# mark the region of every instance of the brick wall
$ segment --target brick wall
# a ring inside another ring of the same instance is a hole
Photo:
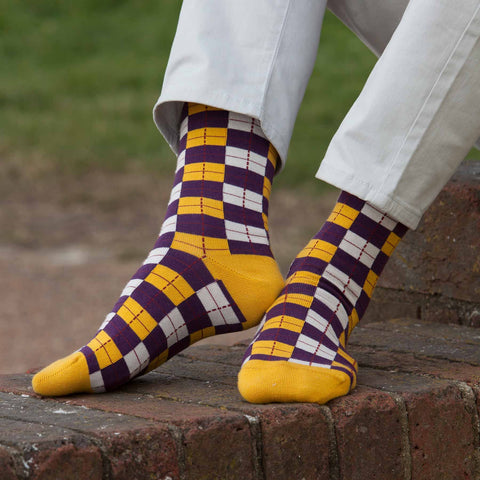
[[[423,217],[421,224],[416,231],[410,231],[395,252],[379,282],[364,322],[385,320],[390,318],[407,317],[443,323],[452,323],[480,327],[480,161],[464,162]]]

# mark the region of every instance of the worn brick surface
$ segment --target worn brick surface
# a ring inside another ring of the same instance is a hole
[[[417,230],[409,232],[398,248],[395,256],[386,268],[380,284],[386,287],[420,291],[431,294],[438,294],[468,301],[478,301],[480,293],[480,245],[478,241],[478,232],[480,228],[480,161],[464,163],[426,213]]]
[[[162,366],[159,370],[163,375],[173,375],[196,380],[207,383],[221,383],[236,386],[237,374],[241,364],[233,365],[221,363],[221,356],[219,355],[213,358],[204,354],[209,350],[203,349],[195,353],[196,348],[192,348],[192,354],[188,356],[184,355],[176,357]],[[228,347],[217,347],[216,352],[221,353],[228,352]],[[202,361],[205,368],[200,370],[198,367],[198,361]]]
[[[72,480],[83,477],[75,476],[75,470],[81,472],[84,478],[101,479],[103,475],[103,468],[100,450],[86,437],[71,430],[55,426],[2,418],[0,424],[0,433],[1,443],[19,450],[21,454],[21,464],[17,466],[17,475],[41,479],[59,478],[59,472],[61,472],[61,479]]]
[[[477,413],[480,419],[480,384],[476,384],[471,387],[475,397],[475,401]],[[479,426],[480,428],[480,423]]]
[[[85,447],[81,448],[71,445],[60,446],[54,450],[44,450],[32,457],[34,472],[34,478],[41,480],[58,480],[60,471],[62,480],[77,480],[80,478],[87,478],[93,480],[101,480],[103,477],[103,471],[102,460],[100,450],[96,447]]]
[[[256,461],[252,447],[253,442],[248,421],[244,416],[221,421],[217,419],[192,423],[183,430],[183,442],[185,449],[185,473],[187,478],[202,480],[242,480],[254,479],[255,465]]]
[[[334,417],[339,456],[339,467],[341,478],[345,480],[383,479],[396,480],[403,480],[405,475],[405,454],[402,441],[402,414],[397,404],[390,395],[360,386],[355,394],[331,401],[331,410]]]
[[[159,399],[166,399],[174,401],[181,401],[185,403],[233,409],[240,408],[243,402],[239,393],[236,387],[236,381],[233,381],[229,384],[219,382],[196,380],[192,378],[183,377],[181,370],[178,376],[171,381],[166,381],[166,377],[160,368],[159,372],[154,372],[137,381],[132,383],[123,390],[131,393],[148,394]],[[198,377],[202,377],[204,368],[214,368],[213,364],[199,361],[198,364]]]
[[[238,369],[242,363],[242,362],[246,346],[250,343],[249,339],[244,341],[230,347],[225,347],[221,345],[204,346],[196,344],[191,348],[182,353],[182,356],[189,358],[196,359],[208,360],[214,363],[219,363],[227,365],[231,365]]]
[[[297,479],[326,480],[331,480],[329,460],[330,440],[329,420],[318,406],[312,405],[303,405],[299,407],[289,406],[280,406],[262,411],[259,416],[261,424],[263,460],[264,471],[266,479],[285,480]]]
[[[366,368],[362,372],[359,381],[365,385],[396,393],[404,400],[407,412],[412,472],[412,480],[449,479],[476,479],[478,474],[477,466],[478,448],[478,418],[476,412],[463,396],[462,389],[456,384],[448,381],[394,372],[379,371]]]
[[[175,480],[180,479],[180,474],[178,462],[178,452],[176,443],[167,426],[155,426],[134,430],[130,430],[115,432],[100,432],[96,434],[101,441],[104,454],[109,461],[112,480],[128,480],[139,478],[162,480],[168,478]]]
[[[184,403],[187,399],[175,396],[174,399],[180,401],[171,401],[165,396],[155,396],[142,393],[133,394],[122,391],[98,395],[84,395],[64,400],[71,405],[77,405],[125,415],[139,417],[152,420],[174,424],[213,417],[225,417],[233,415],[225,410],[219,410],[210,406]],[[178,381],[179,388],[183,387],[185,380],[180,378]],[[192,399],[192,403],[196,403]]]
[[[451,322],[480,327],[480,243],[477,238],[480,227],[480,161],[464,162],[425,214],[416,231],[409,231],[392,256],[381,277],[370,308],[366,316],[366,321],[377,321],[400,316],[413,316],[426,320],[444,323]]]
[[[438,358],[459,362],[467,362],[473,365],[480,365],[480,333],[477,329],[453,325],[442,325],[406,319],[397,319],[386,322],[380,322],[356,328],[353,332],[350,341],[350,345],[371,346],[378,350],[384,350],[414,353],[420,356]]]
[[[399,352],[383,350],[356,345],[351,347],[349,351],[352,356],[358,361],[360,368],[367,367],[394,372],[414,373],[420,375],[427,375],[440,378],[460,381],[465,382],[472,386],[480,383],[480,366],[459,362],[453,362],[446,359],[436,358],[421,355],[411,352]]]
[[[88,408],[83,405],[78,406],[74,404],[75,400],[80,400],[83,396],[67,397],[54,400],[47,400],[24,396],[17,397],[8,394],[0,393],[0,417],[41,425],[52,425],[66,429],[72,429],[83,434],[95,434],[99,432],[110,432],[114,433],[141,429],[152,425],[149,421],[133,416],[127,416],[113,412],[108,409],[107,395],[88,396],[92,398],[103,399],[105,404],[104,411]]]
[[[13,394],[21,395],[24,394],[33,395],[33,390],[31,384],[32,375],[28,374],[11,374],[9,375],[2,375],[0,385],[0,392],[7,392]]]
[[[477,451],[475,421],[470,411],[466,408],[459,390],[453,386],[420,393],[408,392],[403,394],[407,405],[412,453],[412,476],[414,480],[465,478],[472,479],[478,478],[475,471]],[[436,458],[442,461],[431,462]]]
[[[3,480],[14,480],[18,477],[15,472],[15,465],[14,460],[10,451],[6,448],[0,446],[0,477]]]
[[[244,347],[206,346],[190,349],[157,370],[112,393],[47,399],[36,396],[30,387],[31,375],[0,376],[0,479],[98,478],[103,480],[144,479],[174,480],[227,479],[279,480],[286,479],[357,480],[369,479],[454,480],[479,479],[480,335],[475,328],[426,323],[417,320],[398,319],[358,327],[352,336],[350,350],[360,364],[357,389],[346,397],[334,400],[326,406],[304,404],[254,405],[244,402],[236,390],[236,375]]]
[[[430,294],[421,291],[392,289],[379,286],[375,290],[372,300],[365,316],[362,320],[363,324],[394,318],[408,317],[430,322],[445,324],[453,324],[480,327],[480,311],[478,302],[461,300],[436,294]]]
[[[54,401],[23,397],[12,400],[12,395],[0,394],[0,416],[14,420],[18,426],[16,432],[20,430],[24,436],[24,422],[34,422],[34,440],[41,439],[46,440],[41,430],[52,425],[65,428],[61,432],[55,431],[52,441],[60,438],[62,442],[70,442],[76,445],[88,442],[99,443],[110,465],[113,479],[135,478],[134,473],[140,471],[145,472],[145,478],[178,478],[177,450],[175,442],[166,425],[153,425],[148,421],[137,417],[108,412],[108,396],[76,396],[66,400],[66,405]],[[87,447],[79,452],[74,451],[70,448],[56,451],[51,455],[51,448],[41,455],[43,475],[48,475],[49,471],[58,472],[56,465],[70,456],[85,465],[90,465],[82,460],[84,452],[98,467],[98,450],[95,456]],[[99,399],[105,411],[88,408],[81,402],[81,397]],[[15,433],[17,443],[22,437]],[[74,476],[64,478],[91,478]],[[35,448],[41,450],[36,442]],[[76,401],[82,406],[76,406]],[[135,398],[131,398],[133,404]]]

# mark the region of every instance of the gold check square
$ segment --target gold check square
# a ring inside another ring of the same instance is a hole
[[[164,293],[173,303],[176,306],[180,305],[182,302],[195,293],[194,291],[184,278],[179,274],[173,270],[159,263],[144,280],[148,282]]]
[[[281,342],[269,341],[258,341],[253,344],[252,349],[252,356],[257,354],[266,355],[270,355],[279,357],[284,358],[290,358],[295,347]]]
[[[179,199],[177,215],[187,214],[208,215],[217,218],[224,219],[223,203],[221,201],[203,197],[182,197]]]
[[[208,106],[203,104],[193,103],[189,103],[188,106],[188,115],[192,115],[203,112],[208,111],[218,111],[221,109],[214,107]]]
[[[299,253],[298,257],[302,258],[307,256],[317,258],[325,261],[326,262],[330,262],[337,249],[335,245],[320,239],[312,239],[303,250]]]
[[[289,277],[288,282],[290,284],[302,284],[306,285],[317,286],[319,283],[321,276],[317,274],[314,274],[310,272],[300,270],[295,272]]]
[[[391,255],[398,244],[400,242],[401,238],[393,232],[391,232],[388,237],[385,243],[382,247],[381,251],[387,255],[387,257]]]
[[[121,353],[115,344],[112,338],[102,329],[96,336],[95,338],[91,340],[87,346],[94,352],[99,365],[99,369],[103,369],[113,364],[122,358],[122,354]]]
[[[226,239],[207,237],[199,237],[198,235],[176,232],[172,243],[171,248],[184,251],[185,252],[198,257],[210,252],[224,253],[229,251],[229,247],[228,240]]]
[[[345,229],[349,229],[358,215],[359,211],[345,204],[341,203],[337,203],[334,208],[327,221],[341,226],[345,228]]]
[[[272,163],[274,168],[276,168],[278,161],[279,157],[278,153],[275,148],[272,144],[270,144],[267,156],[268,160]]]
[[[187,136],[186,148],[198,147],[206,145],[215,146],[226,146],[227,136],[227,128],[207,127],[188,131]]]
[[[263,191],[263,196],[268,200],[270,197],[272,186],[272,185],[270,181],[267,177],[264,178]]]
[[[264,325],[263,330],[279,328],[282,328],[295,333],[300,333],[305,323],[304,320],[299,319],[285,315],[278,315],[280,316],[270,318]]]
[[[128,297],[117,313],[129,326],[142,341],[146,338],[153,329],[157,326],[157,322],[153,318],[146,310],[131,297]]]
[[[186,164],[184,167],[183,181],[206,181],[223,182],[224,180],[225,166],[222,164],[208,162],[204,163],[198,163]]]
[[[285,295],[285,301],[288,303],[298,305],[303,307],[310,308],[311,304],[312,304],[313,298],[311,295],[307,295],[298,293],[288,293],[286,294]]]
[[[168,358],[169,350],[167,349],[154,359],[153,359],[147,367],[146,371],[149,372],[155,369],[165,362]]]
[[[349,318],[348,329],[348,336],[350,335],[353,329],[359,322],[359,317],[357,312],[355,308],[353,308],[351,313],[348,318]]]
[[[364,284],[363,289],[370,299],[372,295],[378,279],[378,275],[376,275],[371,269],[368,274]]]
[[[206,338],[215,335],[215,328],[216,327],[212,326],[197,331],[190,334],[190,344],[192,344],[204,338]]]

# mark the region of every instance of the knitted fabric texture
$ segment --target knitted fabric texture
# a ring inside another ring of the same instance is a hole
[[[348,393],[356,385],[357,363],[346,351],[348,336],[365,312],[378,279],[389,257],[407,229],[372,206],[352,195],[342,192],[334,209],[324,226],[300,253],[291,266],[285,287],[279,297],[269,309],[260,328],[246,353],[243,366],[239,376],[239,390],[246,400],[256,403],[302,401],[324,403],[331,399]]]
[[[258,120],[198,104],[187,104],[185,108],[181,125],[181,151],[178,157],[175,179],[165,219],[158,239],[144,263],[127,284],[119,299],[92,340],[78,351],[41,371],[33,379],[34,391],[44,395],[63,395],[76,392],[101,392],[111,390],[155,368],[191,344],[208,336],[241,330],[258,324],[267,308],[276,298],[284,283],[270,249],[267,218],[269,197],[278,154],[261,132]]]

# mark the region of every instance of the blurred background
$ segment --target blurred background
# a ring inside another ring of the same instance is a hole
[[[21,372],[41,366],[82,346],[91,338],[130,277],[153,244],[161,226],[175,166],[174,156],[152,122],[152,109],[160,90],[181,3],[177,0],[81,0],[66,2],[59,0],[0,0],[0,288],[4,295],[0,312],[0,373]],[[325,21],[316,65],[300,112],[289,153],[290,162],[276,181],[271,204],[271,228],[273,247],[283,271],[329,213],[338,193],[313,178],[329,141],[360,90],[375,62],[373,54],[329,13]]]

